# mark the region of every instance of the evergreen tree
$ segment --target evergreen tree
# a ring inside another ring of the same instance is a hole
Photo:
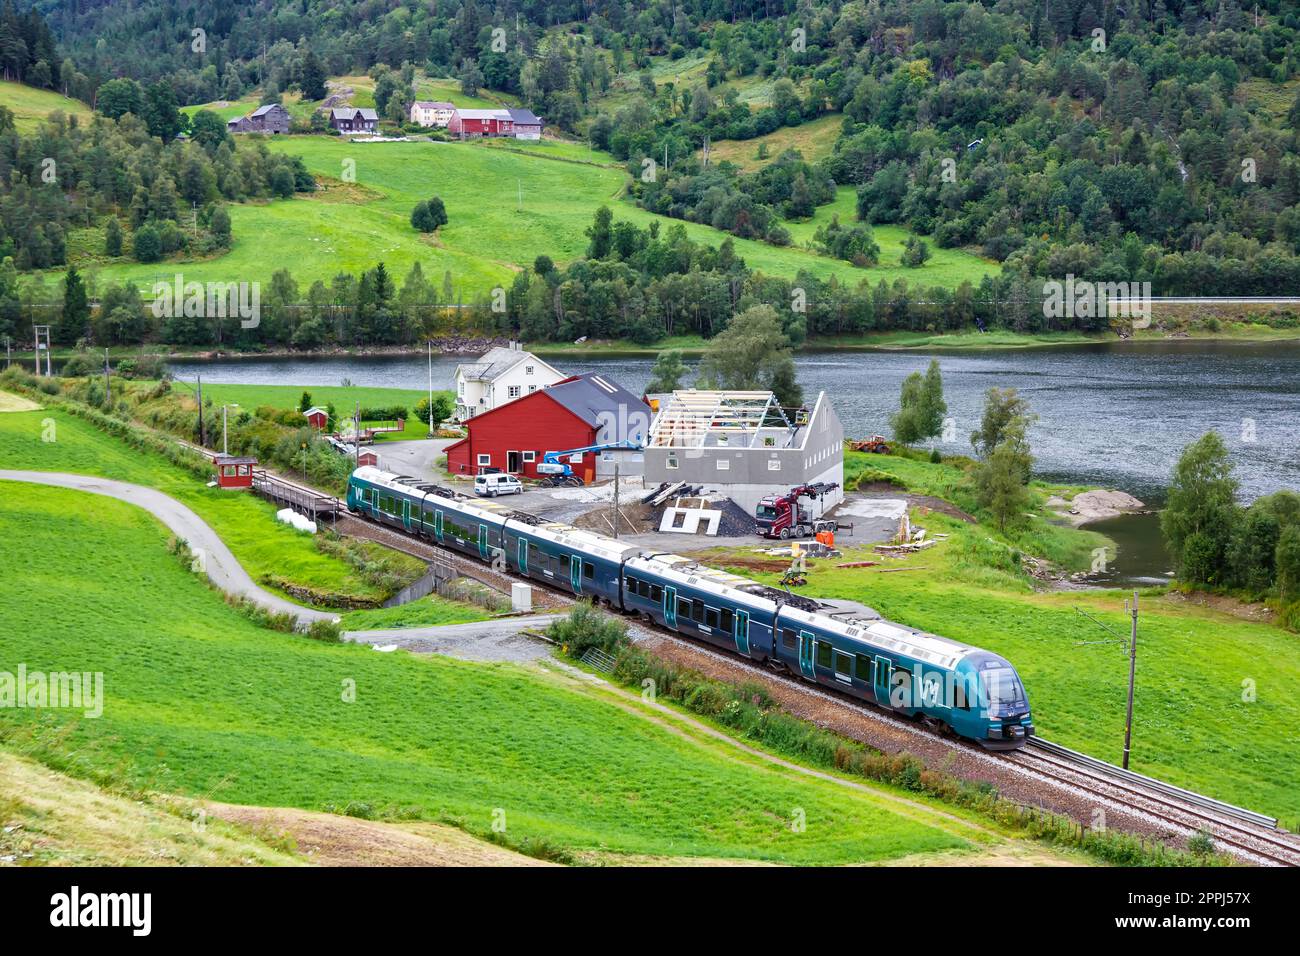
[[[69,268],[65,274],[63,304],[59,322],[56,327],[57,341],[63,344],[75,343],[79,339],[88,335],[91,312],[88,295],[83,279],[75,268]]]
[[[303,60],[301,82],[302,95],[305,100],[321,100],[327,95],[326,78],[326,72],[313,50],[309,48]]]

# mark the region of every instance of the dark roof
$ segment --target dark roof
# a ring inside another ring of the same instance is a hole
[[[531,110],[522,108],[510,108],[508,111],[511,117],[516,124],[532,125],[542,125],[542,120],[534,114]]]
[[[602,426],[602,415],[613,414],[615,422],[626,422],[633,411],[645,411],[648,417],[649,408],[643,401],[604,375],[597,373],[584,373],[559,382],[542,391],[579,418],[598,429]],[[641,435],[640,439],[644,440],[649,436]]]
[[[279,104],[273,104],[262,105],[251,114],[253,117],[261,116],[275,109],[285,109]]]

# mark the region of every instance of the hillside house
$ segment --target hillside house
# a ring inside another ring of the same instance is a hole
[[[515,399],[523,397],[561,381],[565,376],[547,363],[512,343],[509,347],[494,347],[473,362],[458,365],[455,372],[456,388],[455,420],[461,422],[485,413]]]
[[[229,120],[227,124],[230,133],[250,133],[255,132],[276,134],[289,132],[290,116],[287,110],[281,104],[268,104],[260,107],[251,114]]]
[[[536,470],[548,451],[559,452],[622,441],[644,443],[650,427],[650,408],[640,399],[598,372],[573,376],[477,416],[466,422],[467,437],[445,448],[449,473],[470,476],[494,469],[530,478],[545,477]],[[640,473],[642,456],[636,452],[613,451],[587,452],[563,457],[562,461],[585,483],[612,475],[616,463],[624,476]]]
[[[427,127],[446,128],[449,124],[456,108],[452,103],[440,101],[421,101],[417,100],[412,103],[409,116],[412,123]]]
[[[330,127],[342,133],[373,133],[377,132],[378,118],[374,109],[349,107],[333,107],[330,112]]]
[[[450,119],[448,127],[449,132],[462,138],[470,138],[486,136],[513,136],[513,120],[509,111],[504,109],[479,109],[457,108]]]
[[[530,110],[526,109],[516,109],[512,108],[507,111],[511,116],[513,123],[513,134],[516,139],[527,140],[540,140],[542,132],[543,121]]]

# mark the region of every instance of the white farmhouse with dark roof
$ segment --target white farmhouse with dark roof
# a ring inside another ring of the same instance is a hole
[[[547,363],[512,343],[509,347],[494,347],[474,361],[458,365],[455,373],[456,387],[455,419],[462,422],[491,410],[510,401],[527,395],[561,381],[566,376]]]

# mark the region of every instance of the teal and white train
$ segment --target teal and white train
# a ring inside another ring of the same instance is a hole
[[[486,562],[502,570],[569,591],[755,661],[765,663],[901,715],[946,728],[991,750],[1021,747],[1034,731],[1024,686],[1010,662],[986,650],[861,613],[848,619],[829,605],[692,561],[514,510],[503,503],[466,498],[437,485],[363,466],[348,480],[347,505],[352,512]]]

